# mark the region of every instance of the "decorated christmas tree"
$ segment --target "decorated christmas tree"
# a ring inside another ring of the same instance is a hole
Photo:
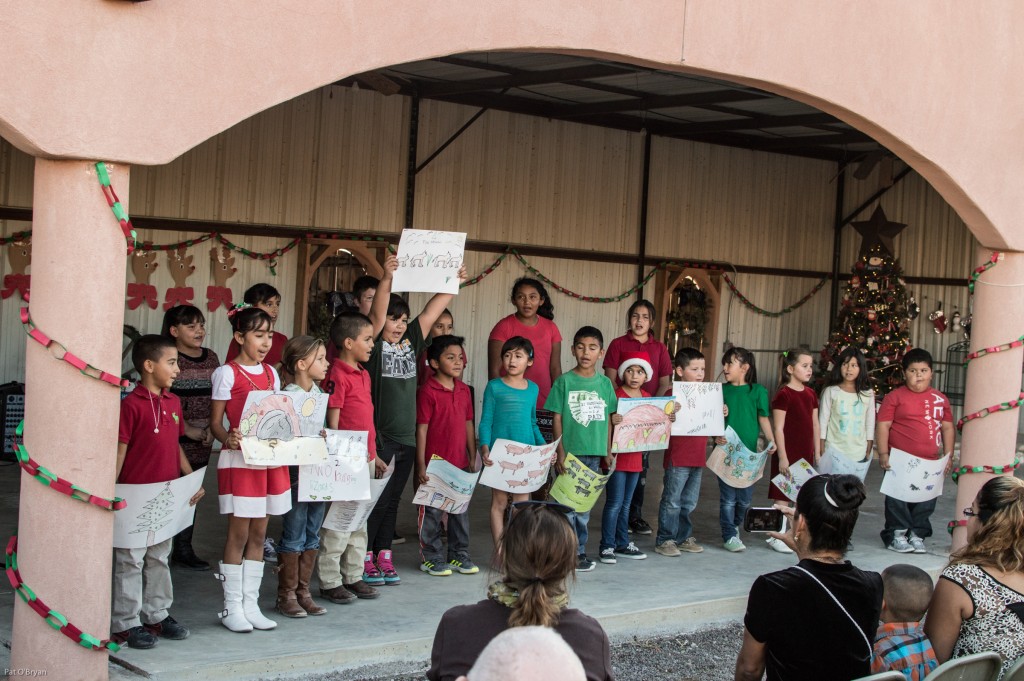
[[[859,255],[853,266],[829,340],[822,352],[821,369],[829,373],[841,351],[850,346],[858,348],[865,354],[873,387],[877,395],[881,396],[903,383],[903,372],[899,362],[910,347],[908,309],[908,296],[898,261],[893,254],[893,240],[907,225],[888,221],[879,206],[869,221],[852,223],[863,238]]]

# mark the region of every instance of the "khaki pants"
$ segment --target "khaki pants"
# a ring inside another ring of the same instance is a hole
[[[111,633],[118,633],[144,624],[157,624],[166,618],[173,599],[172,584],[168,561],[172,546],[172,538],[147,548],[127,549],[114,548],[113,567],[111,625]]]
[[[324,528],[320,528],[320,546],[317,558],[317,568],[321,588],[327,590],[362,580],[364,562],[368,541],[367,528],[365,523],[359,530],[347,533]],[[374,463],[369,461],[370,476],[374,476]]]

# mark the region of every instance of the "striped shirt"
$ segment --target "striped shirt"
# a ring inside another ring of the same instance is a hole
[[[919,622],[882,623],[877,632],[874,644],[874,654],[871,670],[872,674],[891,670],[902,672],[908,681],[922,681],[931,670],[939,665],[930,641],[924,633]]]

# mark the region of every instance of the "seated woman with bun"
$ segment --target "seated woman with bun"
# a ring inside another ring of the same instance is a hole
[[[502,577],[488,588],[488,598],[475,604],[453,607],[443,615],[436,631],[427,678],[431,681],[453,681],[470,670],[480,653],[495,636],[510,627],[531,626],[550,627],[564,639],[580,659],[588,681],[612,681],[609,639],[596,619],[568,607],[567,579],[574,574],[577,563],[577,538],[565,515],[568,507],[550,503],[524,501],[513,504],[513,515],[501,538]]]
[[[819,475],[807,481],[798,493],[795,509],[781,509],[790,519],[788,531],[784,534],[770,533],[796,552],[800,562],[795,566],[758,577],[751,588],[745,619],[744,640],[737,660],[735,681],[759,681],[767,671],[767,681],[847,681],[869,675],[873,640],[878,625],[883,593],[882,579],[878,573],[862,571],[843,558],[866,494],[862,482],[853,475]]]
[[[924,627],[940,663],[950,659],[984,651],[997,651],[1003,659],[1000,678],[1016,659],[1024,655],[1024,482],[1012,476],[999,476],[986,482],[970,508],[966,509],[968,544],[950,556],[949,564],[941,574],[932,597]]]

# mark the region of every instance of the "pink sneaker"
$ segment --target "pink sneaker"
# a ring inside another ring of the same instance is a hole
[[[364,571],[363,580],[366,584],[374,586],[379,586],[385,583],[384,579],[374,563],[372,552],[367,552],[364,558]]]
[[[376,563],[379,570],[383,576],[382,580],[384,585],[398,585],[401,581],[399,576],[392,562],[392,550],[383,550],[378,552],[376,559]]]

